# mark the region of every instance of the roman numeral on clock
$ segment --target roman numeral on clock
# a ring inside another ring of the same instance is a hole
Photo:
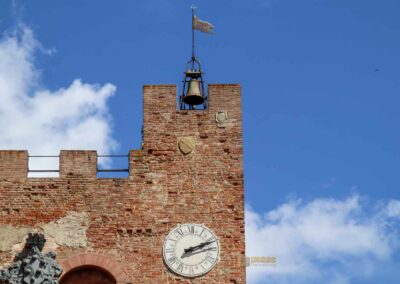
[[[181,262],[177,268],[178,271],[182,272],[183,270],[183,265]]]
[[[213,263],[215,260],[216,259],[210,256],[207,256],[205,260],[206,261],[210,263]]]
[[[204,272],[205,270],[206,272],[206,269],[202,264],[200,265]]]
[[[175,256],[170,258],[169,257],[168,262],[172,265],[176,262],[178,261],[176,257]]]
[[[179,228],[178,230],[177,228],[176,232],[182,236],[184,235],[184,231],[183,233],[182,229]]]

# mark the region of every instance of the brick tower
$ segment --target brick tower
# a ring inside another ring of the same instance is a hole
[[[56,262],[64,269],[60,279],[61,284],[88,283],[245,283],[244,190],[243,186],[241,89],[239,85],[218,84],[208,86],[209,94],[208,108],[204,110],[176,110],[176,85],[146,85],[143,89],[144,96],[143,145],[142,150],[131,150],[129,156],[129,176],[125,178],[97,178],[97,153],[93,151],[60,151],[60,173],[58,178],[28,178],[28,151],[0,151],[0,266],[7,267],[17,260],[16,256],[27,247],[28,234],[40,233],[47,239],[41,253],[57,252]]]

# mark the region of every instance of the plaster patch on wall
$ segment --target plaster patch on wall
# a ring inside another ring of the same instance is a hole
[[[164,122],[168,122],[170,120],[171,114],[169,113],[163,113],[162,112],[161,117],[163,121]]]
[[[57,245],[66,247],[75,248],[80,248],[87,247],[88,244],[87,239],[86,232],[89,226],[89,217],[88,213],[84,212],[79,213],[77,212],[68,212],[67,216],[58,220],[41,226],[46,236],[48,236],[54,240]]]
[[[25,227],[21,227],[17,228],[10,225],[0,225],[0,252],[12,251],[13,246],[24,242],[27,234],[29,233],[30,229]]]
[[[159,190],[161,191],[157,192],[155,196],[156,196],[158,202],[164,205],[167,205],[168,199],[168,192],[164,190]]]
[[[152,184],[157,186],[165,182],[166,178],[166,174],[147,173],[146,173],[145,175],[146,179],[147,179],[152,182]]]

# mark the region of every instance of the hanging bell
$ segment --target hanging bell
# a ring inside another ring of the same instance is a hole
[[[185,104],[192,105],[199,105],[204,103],[204,98],[201,94],[200,88],[200,84],[199,80],[195,79],[196,78],[191,78],[188,84],[187,94],[184,96],[183,100]]]

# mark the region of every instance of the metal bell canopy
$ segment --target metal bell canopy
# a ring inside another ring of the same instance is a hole
[[[192,55],[191,59],[187,62],[186,67],[184,74],[182,93],[180,97],[180,109],[183,110],[187,109],[192,110],[196,109],[196,106],[202,106],[202,109],[206,109],[207,107],[208,98],[206,93],[202,69],[201,64],[199,60],[195,55],[195,29],[207,33],[213,33],[213,25],[207,22],[199,20],[195,15],[194,11],[196,7],[192,6]]]
[[[204,85],[203,73],[201,67],[201,63],[197,58],[193,57],[187,64],[185,69],[184,76],[182,94],[180,98],[180,109],[184,110],[185,108],[191,109],[195,109],[195,106],[202,105],[205,110],[207,107],[207,97]]]

